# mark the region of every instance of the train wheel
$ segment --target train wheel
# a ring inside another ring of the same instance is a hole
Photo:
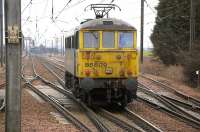
[[[87,98],[87,102],[88,106],[92,106],[92,99],[91,95],[88,95]]]
[[[72,91],[76,98],[79,98],[80,96],[79,88],[77,79],[75,77],[71,77],[71,80],[72,84],[71,82],[72,86]]]
[[[68,88],[68,82],[69,84],[68,80],[69,82],[68,77],[66,71],[65,74],[65,87]]]
[[[87,100],[87,95],[85,91],[81,91],[80,97],[83,102],[86,102]]]
[[[121,102],[121,106],[122,108],[126,107],[128,103],[128,99],[126,94],[125,94]]]

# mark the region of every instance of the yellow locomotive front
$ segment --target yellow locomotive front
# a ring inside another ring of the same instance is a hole
[[[74,63],[74,76],[76,84],[74,88],[74,93],[80,97],[90,105],[103,105],[108,104],[119,103],[123,106],[126,106],[127,103],[132,101],[133,98],[136,98],[137,84],[137,77],[139,73],[139,65],[138,60],[139,56],[137,50],[136,29],[120,20],[112,19],[100,19],[96,20],[92,20],[81,26],[80,30],[75,34],[78,34],[78,43],[78,47],[76,51],[73,63]]]
[[[138,63],[138,55],[136,47],[136,31],[115,31],[109,30],[111,31],[84,31],[84,30],[80,32],[80,47],[78,57],[79,63],[77,66],[77,76],[83,78],[87,77],[94,78],[129,78],[131,77],[136,78],[138,75],[139,68]]]

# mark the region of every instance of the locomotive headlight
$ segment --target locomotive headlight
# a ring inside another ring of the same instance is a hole
[[[112,74],[113,73],[113,69],[109,67],[105,69],[107,70],[105,71],[107,75],[108,74]]]

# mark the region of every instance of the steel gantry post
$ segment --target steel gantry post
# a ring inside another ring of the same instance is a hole
[[[5,25],[6,45],[6,123],[5,128],[6,132],[20,132],[21,130],[21,45],[21,35],[21,0],[5,0]]]
[[[1,68],[3,65],[3,61],[4,63],[3,59],[4,61],[3,50],[3,0],[0,0],[0,54]]]
[[[140,39],[140,44],[141,42],[140,49],[140,55],[141,63],[143,63],[143,45],[144,31],[144,0],[141,0],[141,32],[140,36],[141,34]]]

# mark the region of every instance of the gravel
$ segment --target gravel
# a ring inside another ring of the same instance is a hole
[[[162,82],[165,84],[166,84],[172,87],[181,92],[185,93],[185,94],[196,98],[200,100],[200,89],[196,88],[194,88],[187,86],[183,83],[178,82],[171,80],[161,77],[148,74],[144,74],[152,78]],[[140,78],[139,78],[141,80],[145,80]]]
[[[187,125],[187,124],[176,119],[163,112],[161,112],[158,110],[147,105],[142,102],[136,101],[135,101],[130,104],[129,104],[128,108],[138,114],[145,119],[155,125],[162,130],[166,132],[198,132],[200,131],[196,129],[191,126]]]

